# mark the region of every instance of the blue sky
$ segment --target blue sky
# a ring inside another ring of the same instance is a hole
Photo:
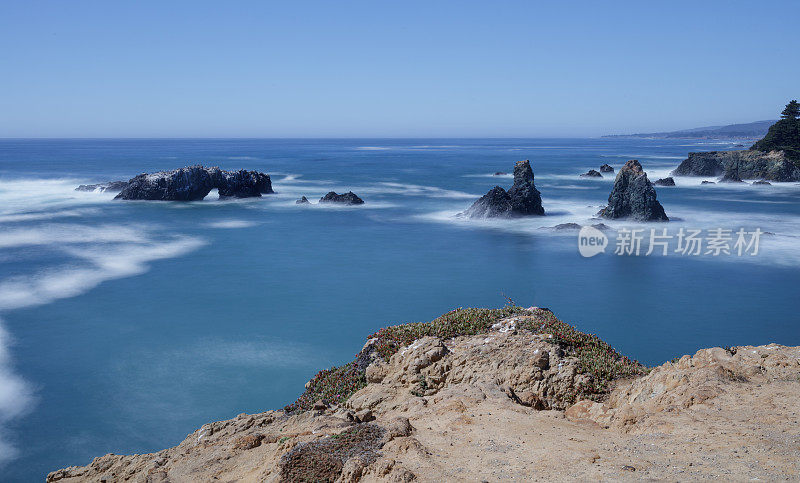
[[[0,137],[574,137],[674,129],[776,118],[787,99],[800,97],[800,38],[796,24],[800,11],[800,1],[541,2],[527,1],[232,1],[228,2],[180,1],[33,1],[0,2]]]

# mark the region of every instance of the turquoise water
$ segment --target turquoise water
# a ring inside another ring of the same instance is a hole
[[[708,346],[769,343],[800,344],[800,321],[795,308],[799,285],[800,186],[699,186],[700,179],[678,179],[676,188],[657,188],[674,230],[680,227],[761,229],[775,234],[763,238],[758,256],[746,257],[626,257],[605,253],[589,259],[579,256],[575,234],[541,229],[565,222],[587,223],[607,198],[613,179],[581,179],[578,175],[607,162],[617,169],[629,158],[638,158],[653,180],[664,175],[691,151],[733,148],[730,143],[616,139],[404,140],[0,140],[0,452],[5,480],[38,481],[49,471],[108,453],[144,453],[174,445],[203,423],[281,406],[293,400],[318,369],[349,361],[370,334],[386,324],[428,320],[458,306],[501,306],[506,295],[523,305],[545,306],[585,331],[597,333],[621,351],[651,365]],[[251,200],[174,203],[112,201],[113,194],[74,192],[78,184],[111,180],[195,163],[261,170],[271,174],[277,194]],[[490,176],[497,171],[510,172],[518,159],[530,159],[548,217],[506,221],[466,221],[454,216],[495,185],[510,186],[511,178]],[[298,206],[293,202],[303,194],[314,200],[331,190],[353,190],[367,202],[361,207]]]

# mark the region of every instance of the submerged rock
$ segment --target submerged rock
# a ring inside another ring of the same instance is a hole
[[[498,171],[493,174],[493,176],[503,176],[509,174],[505,172]]]
[[[771,183],[767,181],[763,180],[759,180],[754,182],[753,181],[753,185],[771,185]]]
[[[611,219],[622,218],[629,218],[639,221],[669,221],[662,206],[657,200],[656,192],[649,180],[640,163],[636,160],[629,160],[617,175],[614,186],[608,199],[609,205],[599,212],[600,216]]]
[[[675,186],[675,182],[673,178],[671,177],[666,177],[668,178],[663,178],[656,180],[653,184],[653,185],[658,186]]]
[[[716,184],[716,183],[711,181],[705,180],[704,180],[700,183],[703,185],[712,184]]]
[[[800,181],[800,166],[788,159],[783,151],[764,152],[755,150],[743,150],[741,151],[718,151],[695,153],[689,153],[688,158],[681,163],[671,174],[681,176],[722,176],[731,169],[735,169],[740,178],[752,179],[756,178],[774,181]]]
[[[588,172],[580,175],[582,177],[602,177],[602,174],[596,170],[590,169]]]
[[[721,179],[720,177],[719,182],[724,183],[743,183],[743,180],[739,176],[737,170],[733,169],[734,170],[727,170]]]
[[[144,173],[131,179],[115,199],[134,200],[187,201],[201,200],[213,189],[218,189],[220,197],[260,197],[262,193],[266,194],[273,193],[269,175],[255,171],[224,171],[216,167],[207,168],[198,165],[169,171],[158,172],[150,174]]]
[[[570,222],[571,223],[564,223],[556,225],[553,229],[558,231],[575,230],[579,230],[583,227],[579,224]]]
[[[613,173],[615,169],[608,164],[603,164],[600,168],[600,172],[605,173]]]
[[[363,200],[351,191],[347,193],[342,194],[338,194],[332,191],[320,199],[320,203],[337,203],[351,205],[357,205],[364,204]]]
[[[514,173],[514,181],[512,186],[508,191],[497,185],[474,203],[471,207],[460,215],[464,217],[476,218],[545,215],[542,205],[540,192],[536,189],[534,182],[534,176],[529,160],[516,162]]]
[[[306,196],[302,196],[300,199],[296,200],[296,204],[306,204],[310,203]]]
[[[84,185],[79,185],[74,191],[80,191],[91,192],[95,191],[104,192],[118,192],[122,190],[127,186],[128,182],[126,181],[114,181],[110,182],[96,184]]]

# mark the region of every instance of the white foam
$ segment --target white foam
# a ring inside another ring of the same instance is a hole
[[[29,246],[52,246],[76,259],[87,262],[77,266],[73,264],[62,266],[37,273],[0,279],[0,310],[6,310],[39,305],[63,298],[79,295],[107,280],[140,274],[147,270],[147,262],[159,259],[175,257],[196,249],[204,243],[200,239],[176,236],[166,241],[153,241],[145,228],[137,225],[110,225],[90,226],[71,224],[48,224],[37,227],[12,229],[0,232],[0,248],[15,248]]]
[[[147,239],[144,227],[137,225],[126,225],[108,224],[93,226],[74,224],[47,224],[29,228],[17,228],[0,231],[0,248],[9,248],[25,246],[57,245],[61,246],[72,243],[119,243],[123,242],[138,243],[145,243]]]
[[[76,217],[85,216],[98,213],[99,209],[72,209],[70,210],[59,210],[47,212],[29,212],[14,214],[0,215],[0,223],[10,223],[26,221],[34,221],[70,217]]]
[[[225,220],[213,222],[206,223],[206,226],[213,228],[222,229],[232,229],[245,228],[249,227],[256,226],[255,222],[244,220],[230,219],[232,220]]]
[[[0,465],[16,458],[19,452],[6,435],[4,427],[7,423],[28,413],[32,408],[35,401],[33,389],[29,384],[13,371],[9,350],[11,344],[10,337],[2,325],[2,321],[0,319]]]
[[[89,192],[75,191],[75,188],[86,180],[68,179],[6,179],[0,179],[0,215],[15,215],[46,210],[70,208],[74,208],[78,205],[101,204],[113,199],[116,194],[111,192]]]

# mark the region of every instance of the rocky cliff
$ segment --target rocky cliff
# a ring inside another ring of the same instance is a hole
[[[257,171],[224,171],[216,167],[208,168],[198,165],[174,170],[138,175],[127,182],[115,199],[132,200],[187,201],[201,200],[213,189],[217,188],[220,197],[234,197],[238,198],[259,197],[263,194],[273,193],[270,176]]]
[[[640,163],[636,160],[629,160],[620,170],[616,177],[614,186],[609,196],[607,207],[599,212],[600,216],[611,219],[620,218],[628,218],[638,221],[670,221],[657,198],[656,192],[649,180]]]
[[[720,151],[689,153],[688,158],[682,162],[671,174],[678,176],[698,176],[711,177],[724,176],[728,173],[734,173],[743,179],[761,179],[773,181],[800,181],[800,166],[788,158],[784,151],[763,152],[755,150],[744,150],[742,151]]]
[[[800,347],[772,346],[703,349],[650,370],[616,352],[602,341],[558,320],[546,309],[509,307],[502,309],[458,309],[428,323],[388,327],[373,335],[352,363],[322,372],[307,384],[303,396],[287,408],[205,424],[177,446],[151,454],[123,456],[111,454],[96,458],[88,465],[61,469],[48,475],[47,481],[165,482],[170,481],[496,481],[516,479],[583,480],[793,479],[800,472],[796,396],[800,391]]]

